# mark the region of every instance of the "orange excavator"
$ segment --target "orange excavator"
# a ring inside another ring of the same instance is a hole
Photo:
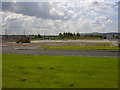
[[[22,37],[22,38],[16,41],[16,43],[31,43],[30,39],[27,37]]]

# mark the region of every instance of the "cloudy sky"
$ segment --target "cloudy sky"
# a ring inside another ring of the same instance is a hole
[[[0,13],[2,16],[2,34],[6,33],[5,32],[5,29],[7,29],[7,34],[12,34],[17,35],[24,34],[24,30],[26,34],[36,34],[40,33],[42,35],[46,34],[47,35],[56,35],[61,32],[61,33],[66,32],[75,32],[85,33],[98,32],[102,33],[111,32],[118,32],[118,1],[120,0],[75,0],[57,1],[58,2],[54,1],[49,2],[48,0],[45,2],[32,2],[32,0],[28,2],[24,2],[16,0],[4,0],[4,2],[2,2],[2,9],[0,12]]]

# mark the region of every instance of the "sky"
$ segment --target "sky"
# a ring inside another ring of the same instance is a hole
[[[103,33],[114,32],[118,32],[118,7],[119,9],[118,2],[120,0],[66,0],[62,1],[58,0],[57,1],[53,0],[47,0],[43,2],[42,0],[31,0],[26,2],[22,0],[4,0],[4,3],[2,0],[2,8],[0,11],[1,18],[2,24],[1,34],[5,34],[5,30],[7,30],[7,34],[18,35],[24,34],[29,35],[38,34],[38,33],[42,35],[56,35],[60,33],[67,32],[78,33],[76,32],[83,33],[90,33],[94,32]]]

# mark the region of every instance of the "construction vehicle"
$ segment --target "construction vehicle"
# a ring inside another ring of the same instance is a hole
[[[23,37],[19,39],[15,42],[18,43],[31,43],[30,39],[27,37]]]

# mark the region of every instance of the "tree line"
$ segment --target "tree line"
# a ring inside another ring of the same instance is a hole
[[[42,36],[40,34],[32,36],[31,39],[52,39],[50,38],[59,39],[76,39],[89,38],[100,38],[102,36],[100,35],[92,35],[94,34],[81,35],[78,31],[78,33],[64,32],[65,33],[58,33],[60,34],[56,37]]]
[[[68,37],[66,38],[71,37],[80,37],[80,33],[78,33],[80,32],[76,33],[65,32],[63,33],[59,33],[59,37],[64,38],[65,38]]]
[[[59,37],[62,39],[67,38],[100,38],[102,36],[100,35],[92,35],[94,34],[81,35],[79,32],[77,33],[63,32],[65,33],[59,33]]]

